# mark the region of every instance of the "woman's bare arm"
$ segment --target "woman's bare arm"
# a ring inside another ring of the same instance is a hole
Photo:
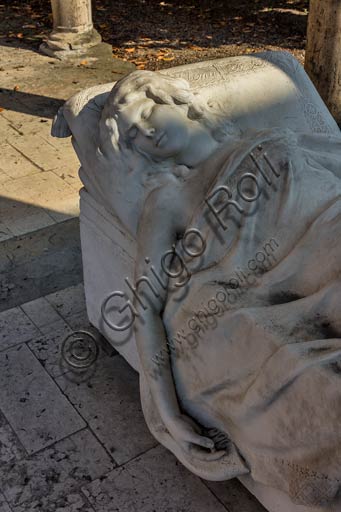
[[[161,262],[163,255],[170,250],[177,240],[177,236],[184,232],[187,224],[186,206],[181,203],[184,199],[177,187],[166,187],[152,192],[146,202],[143,216],[139,225],[135,287],[140,298],[144,304],[145,310],[141,305],[139,300],[135,300],[135,306],[141,316],[136,323],[136,335],[137,347],[142,367],[148,382],[155,404],[166,427],[172,436],[186,449],[190,449],[200,455],[200,450],[197,446],[212,449],[215,444],[209,439],[200,435],[200,431],[191,420],[181,413],[176,394],[167,347],[167,337],[161,315],[166,302],[169,277],[162,269]],[[165,355],[159,373],[155,372],[155,356],[161,353]],[[151,272],[151,264],[162,281],[163,285],[156,286],[157,281]],[[141,277],[149,279],[155,291],[152,291],[146,281],[141,281]],[[208,453],[202,452],[205,457]]]
[[[147,199],[142,217],[139,225],[135,282],[139,296],[145,305],[145,310],[136,298],[134,305],[141,317],[141,321],[136,321],[136,333],[137,347],[143,369],[147,377],[154,400],[163,420],[168,419],[179,414],[179,410],[169,361],[166,356],[159,378],[155,378],[155,356],[161,353],[167,354],[166,334],[161,316],[166,301],[169,276],[162,270],[161,261],[164,254],[171,249],[177,238],[177,234],[182,228],[180,219],[181,215],[173,215],[177,205],[173,204],[172,212],[170,211],[173,198],[173,191],[164,188],[153,191]],[[162,282],[162,287],[157,281],[151,271],[152,266]],[[155,292],[149,286],[146,281],[138,283],[142,276],[148,279]]]

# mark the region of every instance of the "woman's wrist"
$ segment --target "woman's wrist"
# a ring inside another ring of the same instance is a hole
[[[175,423],[181,416],[181,412],[179,408],[175,406],[164,408],[163,409],[160,413],[162,419],[165,424],[169,425]]]

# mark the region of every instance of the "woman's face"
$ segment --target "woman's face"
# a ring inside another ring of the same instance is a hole
[[[184,151],[189,143],[189,121],[185,112],[179,107],[175,105],[156,104],[152,99],[144,98],[126,107],[120,114],[120,124],[122,123],[126,137],[133,143],[135,147],[157,159],[174,157]]]

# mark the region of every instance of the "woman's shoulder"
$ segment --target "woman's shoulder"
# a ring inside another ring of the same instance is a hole
[[[275,127],[270,127],[263,130],[255,131],[250,131],[246,133],[244,140],[246,144],[255,145],[263,144],[280,143],[284,143],[288,145],[293,146],[297,145],[298,138],[298,134],[290,128],[279,127],[273,126]]]

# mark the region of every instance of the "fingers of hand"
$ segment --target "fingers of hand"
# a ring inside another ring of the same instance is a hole
[[[207,461],[215,461],[220,459],[225,456],[226,456],[226,451],[222,450],[218,451],[208,452],[194,445],[190,445],[189,450],[188,450],[191,455],[196,458],[200,460]]]
[[[186,440],[191,443],[195,445],[197,445],[207,449],[210,450],[214,449],[214,441],[208,438],[197,434],[193,431],[192,432],[188,432],[187,438]]]

